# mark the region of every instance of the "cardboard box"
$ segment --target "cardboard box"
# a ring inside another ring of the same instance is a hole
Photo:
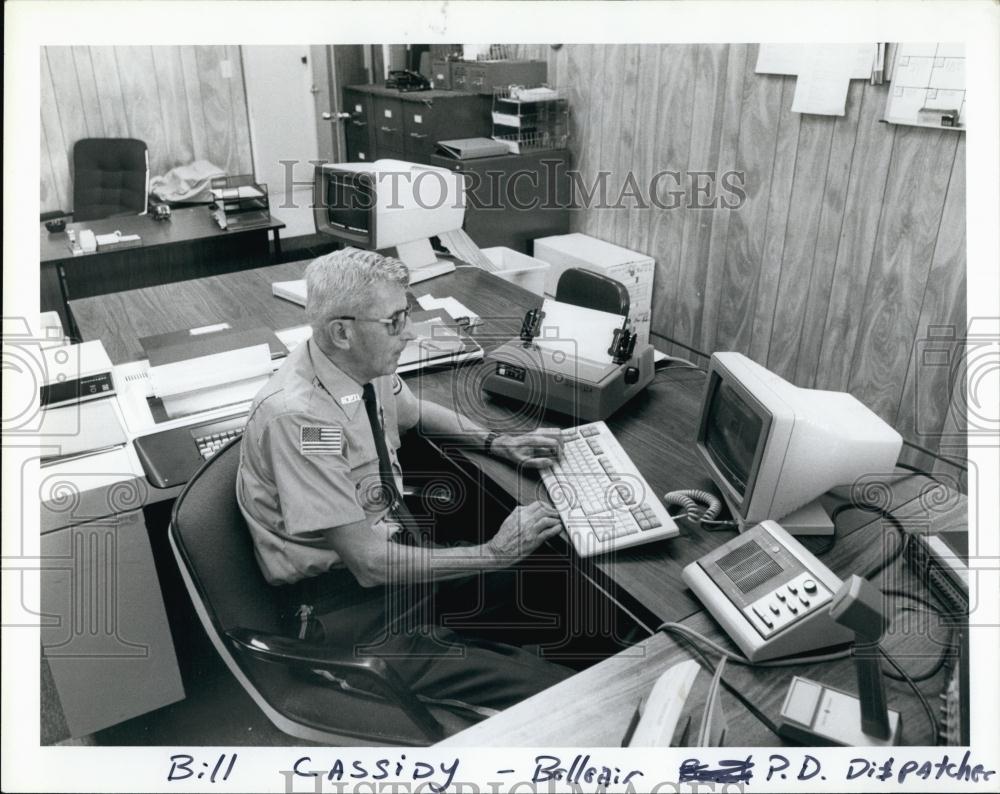
[[[579,233],[537,238],[534,242],[534,257],[551,264],[546,278],[545,295],[554,298],[559,277],[566,268],[575,267],[586,269],[617,280],[626,286],[630,299],[630,325],[637,336],[639,345],[649,342],[652,296],[655,261],[649,256]]]

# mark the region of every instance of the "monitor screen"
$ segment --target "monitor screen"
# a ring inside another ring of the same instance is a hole
[[[766,440],[764,436],[764,419],[732,386],[714,374],[705,421],[703,442],[712,459],[731,487],[742,499],[753,479],[755,461],[759,446]]]
[[[325,214],[329,232],[339,233],[349,241],[366,248],[371,243],[375,198],[374,191],[368,179],[358,174],[333,172],[325,174]]]

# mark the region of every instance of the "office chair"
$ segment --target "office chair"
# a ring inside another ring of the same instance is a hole
[[[477,721],[422,702],[380,658],[362,658],[282,635],[275,589],[266,582],[255,559],[252,539],[235,497],[240,444],[238,437],[218,452],[189,481],[174,506],[168,534],[184,582],[200,620],[215,648],[239,683],[278,729],[297,738],[333,745],[428,745]],[[323,670],[354,687],[334,686],[310,671]]]
[[[628,315],[630,303],[627,288],[617,280],[580,268],[568,268],[561,274],[557,284],[555,297],[556,301],[624,316]]]
[[[73,222],[93,220],[121,215],[146,213],[148,199],[149,173],[148,149],[143,141],[126,138],[90,138],[77,141],[73,149]]]

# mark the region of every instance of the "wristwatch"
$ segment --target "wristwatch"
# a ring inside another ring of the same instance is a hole
[[[492,431],[487,434],[483,443],[485,454],[491,454],[491,449],[494,441],[502,434],[498,432]]]

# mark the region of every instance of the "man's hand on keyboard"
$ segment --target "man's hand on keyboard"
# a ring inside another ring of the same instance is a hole
[[[562,526],[558,512],[554,508],[537,501],[528,506],[515,508],[488,543],[487,548],[501,564],[510,564],[528,555],[546,540],[559,532]]]
[[[563,443],[561,433],[556,430],[550,433],[541,431],[520,435],[501,435],[493,442],[492,451],[498,456],[525,467],[538,469],[550,467],[560,459]]]

